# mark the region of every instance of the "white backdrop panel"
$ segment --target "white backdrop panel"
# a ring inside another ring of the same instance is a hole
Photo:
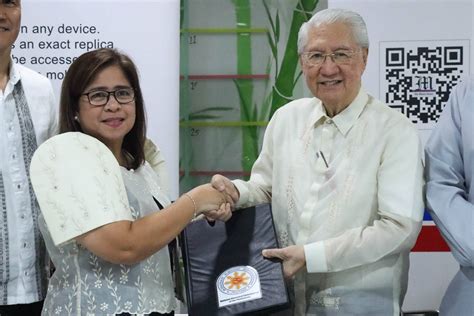
[[[148,118],[148,135],[161,149],[165,157],[170,177],[170,192],[173,199],[178,196],[179,140],[179,15],[179,0],[25,0],[22,3],[22,31],[15,44],[13,55],[16,61],[29,67],[51,78],[58,102],[61,82],[73,58],[87,51],[103,47],[115,47],[128,54],[135,62],[139,70]]]

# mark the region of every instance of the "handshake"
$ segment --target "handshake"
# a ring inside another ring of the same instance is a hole
[[[211,183],[201,185],[189,191],[186,195],[190,196],[195,204],[196,210],[196,215],[204,215],[207,220],[211,222],[217,220],[226,221],[231,218],[234,209],[240,195],[238,190],[230,180],[222,175],[217,174],[212,177]]]

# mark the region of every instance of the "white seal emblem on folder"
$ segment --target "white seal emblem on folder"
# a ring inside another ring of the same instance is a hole
[[[236,266],[226,270],[220,274],[217,280],[216,285],[218,297],[218,306],[221,307],[262,298],[259,275],[256,269],[250,266]]]

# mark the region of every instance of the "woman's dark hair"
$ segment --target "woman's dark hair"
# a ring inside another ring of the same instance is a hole
[[[144,145],[146,137],[146,117],[142,92],[141,92],[137,70],[132,60],[126,55],[114,49],[105,48],[88,52],[80,56],[72,63],[67,72],[62,84],[60,100],[59,127],[59,133],[78,131],[83,132],[80,125],[74,118],[79,111],[79,100],[86,88],[102,70],[110,66],[117,66],[122,70],[135,92],[136,119],[134,125],[128,134],[124,138],[122,149],[133,157],[128,167],[135,169],[144,163]]]

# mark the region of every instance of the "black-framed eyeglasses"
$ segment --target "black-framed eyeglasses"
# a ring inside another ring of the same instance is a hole
[[[111,95],[113,95],[116,101],[120,104],[126,104],[134,101],[135,97],[135,92],[133,88],[121,88],[116,90],[110,91],[101,90],[97,90],[81,94],[87,96],[89,103],[94,106],[103,106],[107,104]]]
[[[325,54],[320,52],[314,51],[305,52],[301,54],[303,61],[306,65],[313,66],[320,66],[325,62],[327,57],[330,57],[333,62],[338,65],[343,65],[350,64],[354,55],[358,52],[358,50],[354,51],[348,50],[341,50],[331,53],[327,53]]]

